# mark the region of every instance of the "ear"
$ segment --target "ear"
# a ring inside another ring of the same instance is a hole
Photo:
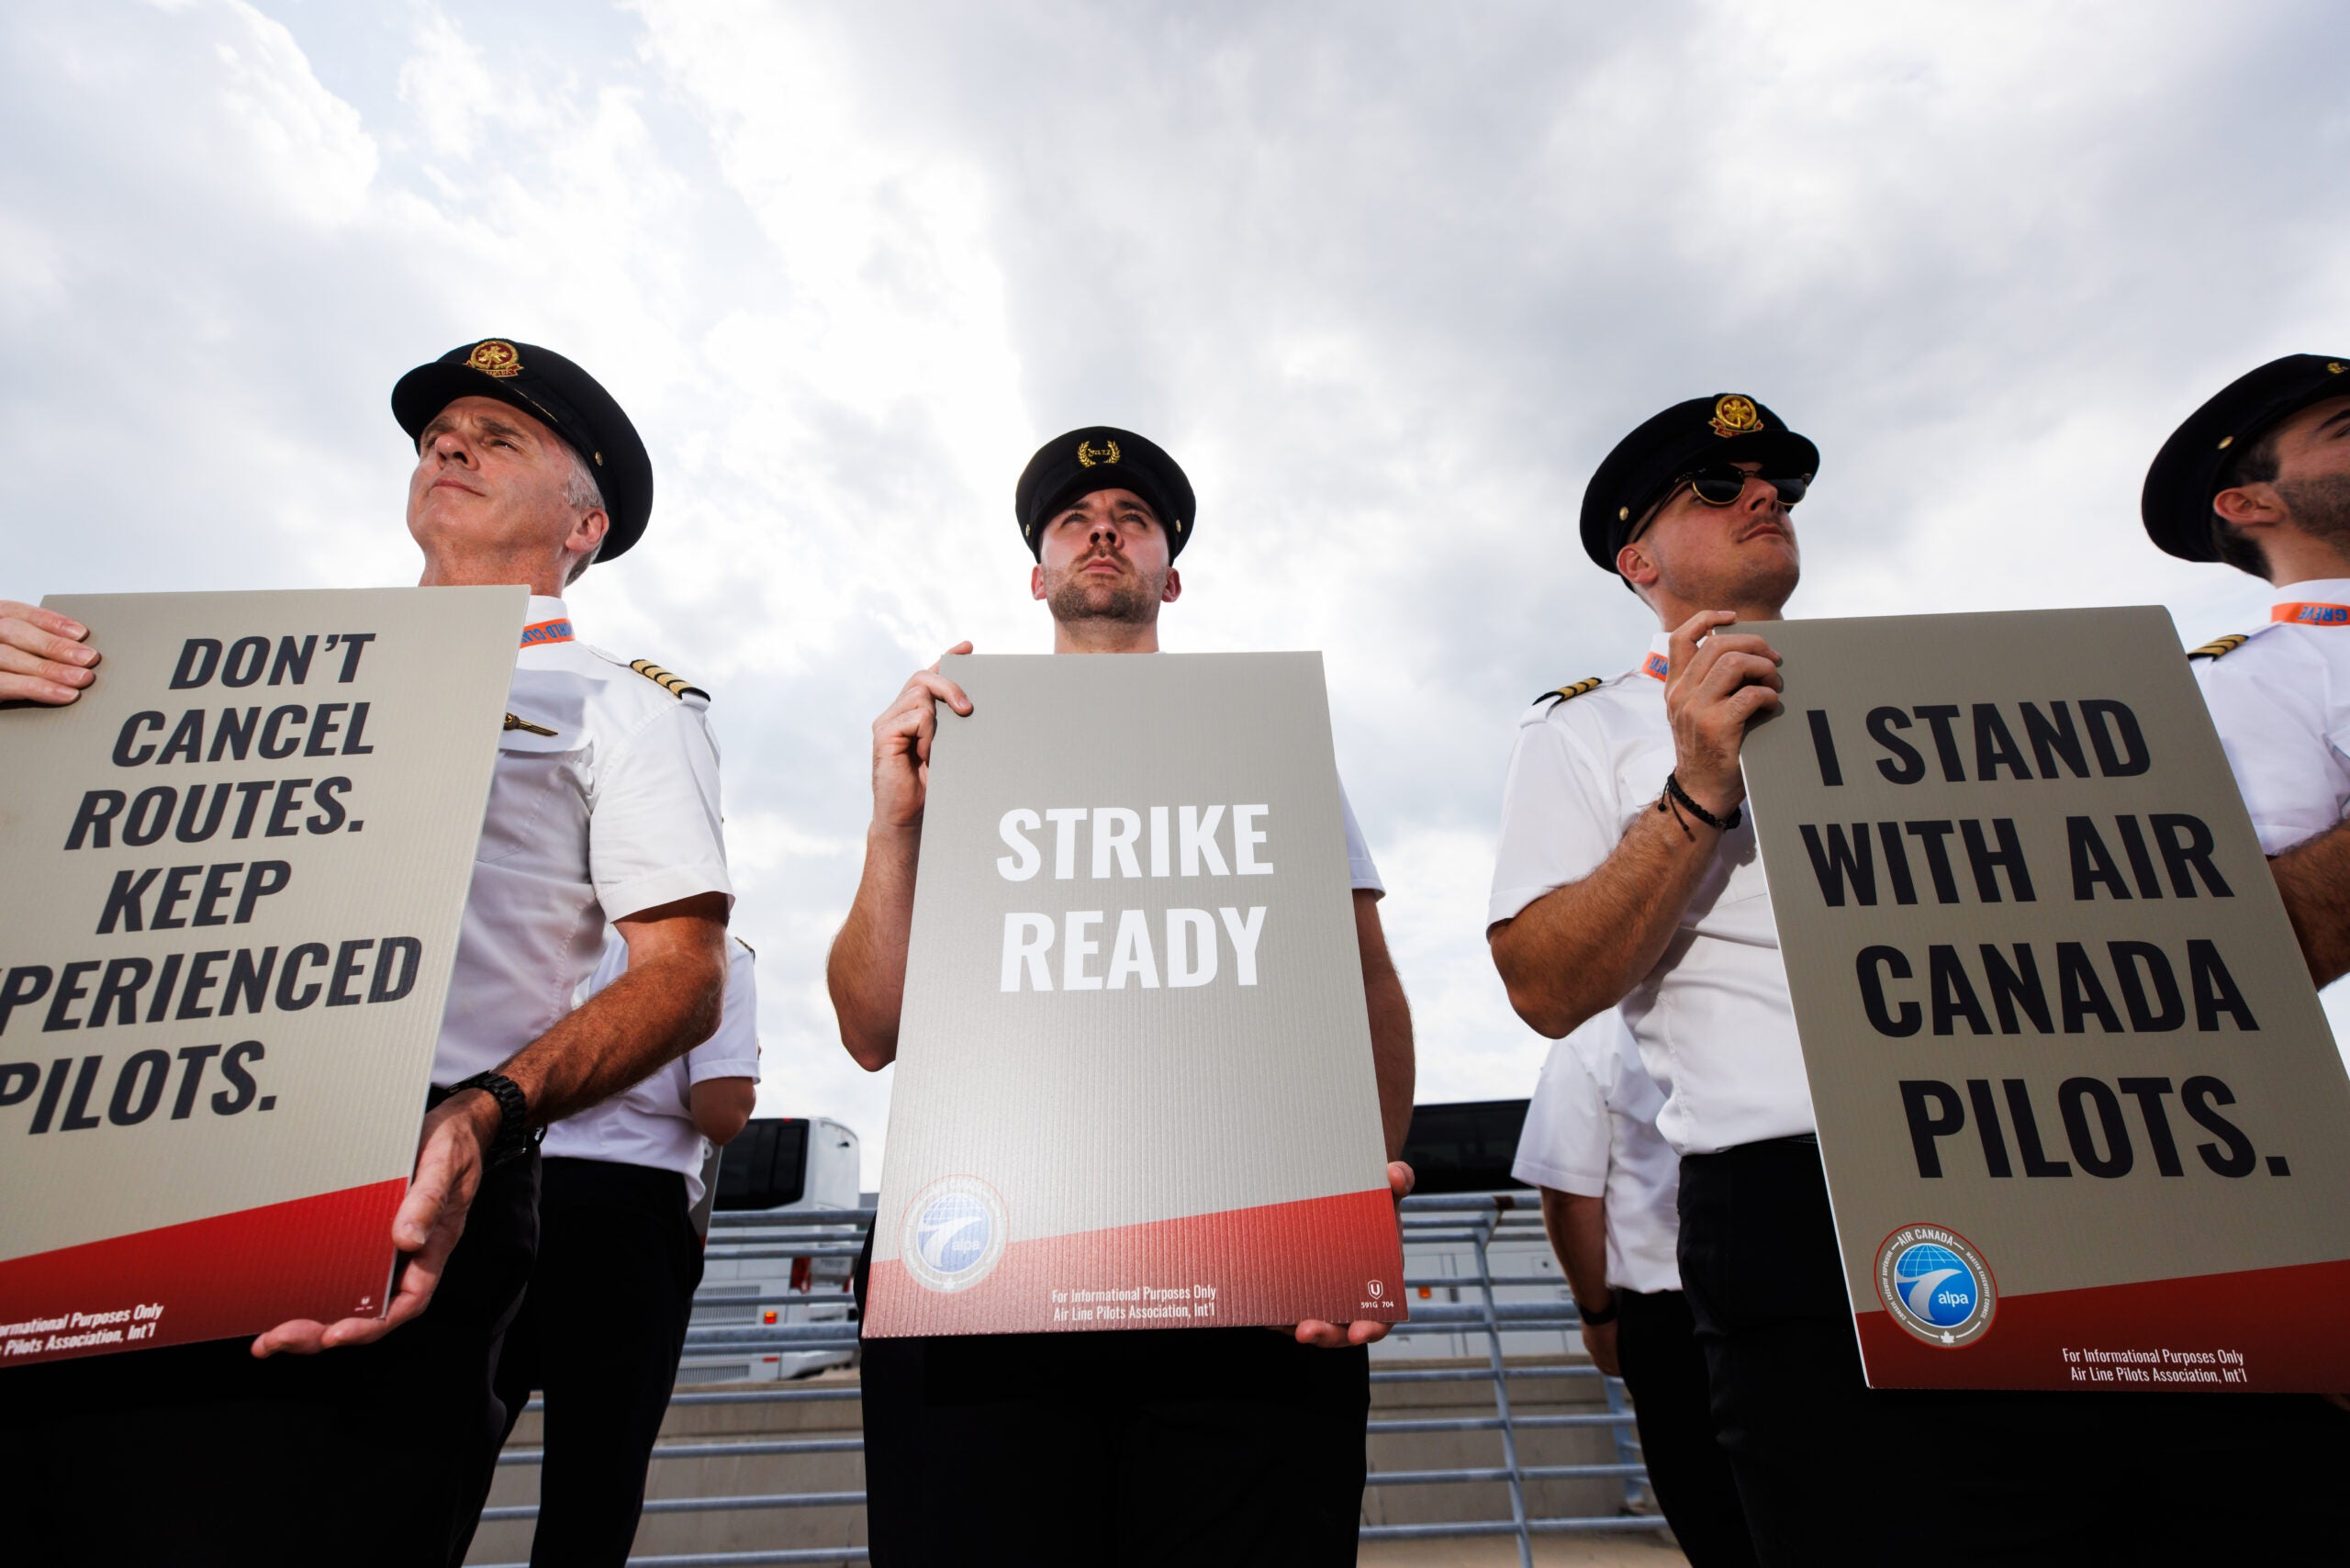
[[[1633,542],[1621,547],[1616,559],[1616,567],[1621,577],[1637,587],[1653,583],[1659,577],[1658,567],[1640,543]]]
[[[1045,575],[1040,562],[1032,568],[1030,588],[1033,599],[1043,601],[1047,598],[1045,583]]]
[[[2278,524],[2288,520],[2288,510],[2272,486],[2268,482],[2257,481],[2222,490],[2213,498],[2212,506],[2215,512],[2230,525],[2238,527]]]
[[[610,521],[605,510],[598,506],[581,514],[565,543],[566,552],[576,556],[588,555],[599,547],[608,532]]]
[[[1179,572],[1171,566],[1168,572],[1162,594],[1162,603],[1171,603],[1180,598],[1181,591],[1181,583]]]

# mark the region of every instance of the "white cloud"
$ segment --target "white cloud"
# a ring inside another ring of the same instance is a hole
[[[464,37],[445,12],[428,8],[415,35],[414,51],[402,65],[397,77],[399,100],[413,111],[425,148],[436,157],[469,158],[478,147],[485,117],[495,106],[511,103],[511,84],[491,72],[480,47]]]
[[[415,568],[397,520],[406,454],[384,398],[406,366],[487,331],[553,344],[594,368],[629,406],[655,453],[660,495],[646,545],[582,580],[574,605],[593,638],[685,670],[717,691],[744,930],[761,950],[769,1108],[839,1114],[879,1148],[888,1089],[839,1051],[819,966],[861,857],[867,723],[913,666],[964,634],[998,652],[1046,645],[1009,514],[1012,482],[1036,441],[1095,420],[1143,427],[1183,457],[1203,498],[1170,646],[1324,648],[1343,773],[1392,890],[1384,917],[1418,1012],[1424,1098],[1523,1092],[1543,1051],[1501,1002],[1481,936],[1500,768],[1523,700],[1558,681],[1623,666],[1647,638],[1639,606],[1583,562],[1572,526],[1584,478],[1616,436],[1667,401],[1733,386],[1756,392],[1823,445],[1822,479],[1800,514],[1811,570],[1797,611],[1836,614],[2157,600],[2199,641],[2256,610],[2258,584],[2159,557],[2135,525],[2137,483],[2161,435],[2224,379],[2277,352],[2338,348],[2350,219],[2333,200],[2350,131],[2332,75],[2346,29],[2324,4],[1904,6],[1741,0],[1624,9],[1227,6],[643,4],[632,9],[313,8],[281,0],[115,9],[31,0],[0,17],[0,443],[11,487],[11,592],[403,581]]]
[[[376,147],[362,129],[357,112],[320,86],[292,34],[281,24],[244,4],[232,4],[214,52],[218,67],[218,101],[228,134],[218,152],[269,180],[276,211],[325,229],[349,223],[363,211],[377,164]]]

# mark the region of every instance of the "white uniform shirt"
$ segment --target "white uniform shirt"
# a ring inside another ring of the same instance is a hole
[[[579,1158],[675,1170],[686,1177],[688,1208],[699,1202],[703,1189],[700,1176],[710,1148],[691,1118],[690,1086],[716,1078],[743,1078],[756,1082],[760,1076],[754,954],[745,943],[730,938],[728,973],[721,1025],[709,1039],[621,1093],[549,1127],[542,1149],[549,1157]],[[607,935],[600,962],[582,991],[582,1002],[622,974],[628,966],[628,948],[616,932]]]
[[[2322,579],[2288,585],[2276,591],[2272,611],[2292,617],[2264,623],[2240,646],[2218,657],[2194,659],[2193,666],[2264,851],[2272,856],[2334,827],[2350,806],[2350,579]]]
[[[1640,1064],[1636,1042],[1612,1008],[1594,1017],[1551,1047],[1529,1104],[1513,1167],[1514,1179],[1539,1187],[1604,1200],[1606,1242],[1606,1280],[1610,1287],[1646,1293],[1680,1290],[1676,1251],[1679,1159],[1654,1125],[1665,1097]]]
[[[1662,959],[1618,1003],[1649,1073],[1667,1096],[1656,1124],[1679,1154],[1714,1152],[1747,1142],[1813,1132],[1815,1126],[1772,908],[1750,816],[1720,839],[1714,866],[1698,885]],[[1664,705],[1663,674],[1670,638],[1660,633],[1644,665],[1574,699],[1539,701],[1522,717],[1507,776],[1488,929],[1559,887],[1586,878],[1613,852],[1638,816],[1654,809],[1675,757]]]
[[[570,1013],[599,958],[607,921],[710,891],[732,898],[721,829],[717,752],[701,696],[677,697],[620,660],[574,640],[563,600],[533,595],[507,705],[514,719],[554,734],[510,726],[502,734],[434,1061],[432,1081],[444,1086],[497,1067]]]

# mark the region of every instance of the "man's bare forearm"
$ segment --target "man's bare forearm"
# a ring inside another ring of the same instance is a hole
[[[1416,1054],[1409,1004],[1387,948],[1378,911],[1378,894],[1359,889],[1353,894],[1372,1047],[1373,1061],[1387,1159],[1400,1158],[1411,1120],[1416,1087]]]
[[[1515,1010],[1536,1031],[1557,1039],[1617,1002],[1661,960],[1698,884],[1712,863],[1721,834],[1701,823],[1651,810],[1642,812],[1612,853],[1589,877],[1549,892],[1489,934],[1489,945]]]
[[[874,1072],[894,1061],[903,995],[919,844],[919,829],[875,824],[868,829],[867,858],[857,892],[827,960],[827,982],[845,1048],[865,1070]]]
[[[1603,1197],[1570,1193],[1546,1187],[1540,1189],[1540,1204],[1545,1230],[1576,1301],[1595,1310],[1604,1310],[1611,1292],[1606,1279],[1606,1221]]]
[[[2322,987],[2350,971],[2350,824],[2341,824],[2272,858],[2270,867],[2314,983]]]
[[[731,1077],[710,1079],[689,1085],[688,1112],[698,1131],[713,1144],[723,1148],[740,1135],[755,1109],[756,1085],[750,1079]]]
[[[522,1090],[536,1125],[553,1124],[618,1094],[709,1038],[721,1021],[726,973],[725,924],[721,916],[678,916],[662,922],[664,938],[654,950],[632,954],[629,969],[498,1069]]]

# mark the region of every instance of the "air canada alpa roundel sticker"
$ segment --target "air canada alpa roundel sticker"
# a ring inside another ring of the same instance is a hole
[[[1007,1241],[1007,1215],[1002,1199],[991,1185],[975,1176],[955,1175],[937,1180],[920,1190],[906,1208],[900,1240],[900,1259],[914,1281],[933,1291],[950,1293],[967,1289],[981,1282],[1000,1261]]]
[[[1979,1251],[1955,1232],[1931,1224],[1915,1224],[1897,1229],[1880,1245],[1875,1262],[1876,1291],[1893,1319],[1914,1338],[1936,1347],[1959,1348],[1976,1342],[1990,1327],[1998,1302],[1992,1273]]]

